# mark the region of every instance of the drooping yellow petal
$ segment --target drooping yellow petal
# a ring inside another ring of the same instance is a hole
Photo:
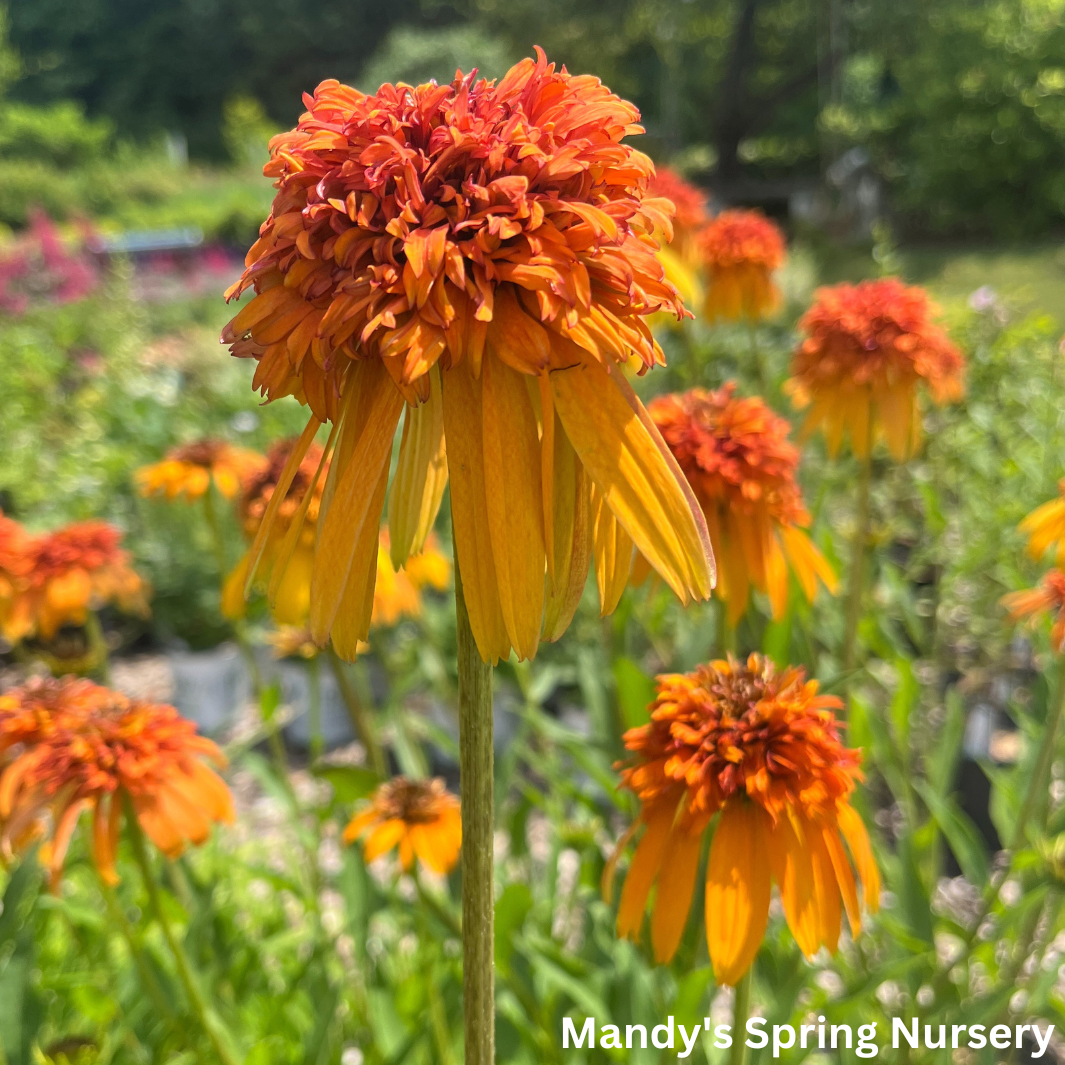
[[[554,483],[555,441],[557,424],[549,374],[543,371],[537,378],[539,389],[539,408],[541,428],[541,472],[544,530],[548,583],[549,588],[555,587],[556,569],[554,524]]]
[[[379,527],[387,482],[388,468],[387,461],[382,469],[371,498],[367,520],[361,527],[355,548],[354,557],[338,612],[331,631],[333,646],[339,656],[348,661],[355,661],[359,644],[367,640],[372,618],[374,593],[378,569]]]
[[[646,828],[638,844],[624,883],[619,904],[617,923],[617,932],[620,937],[638,938],[651,888],[661,868],[676,810],[672,802],[663,802],[645,814]]]
[[[881,888],[879,872],[865,826],[859,814],[848,804],[841,804],[836,812],[839,828],[850,850],[863,887],[863,898],[865,909],[872,913],[878,912]]]
[[[230,620],[234,620],[244,616],[246,609],[246,601],[244,593],[250,562],[250,552],[246,552],[236,566],[227,577],[223,586],[221,598],[221,611],[224,617]]]
[[[600,602],[601,617],[613,614],[629,580],[634,552],[632,540],[621,526],[597,489],[593,487],[591,493],[591,506],[593,533],[593,550],[596,576]]]
[[[317,643],[324,645],[338,612],[358,550],[376,562],[378,528],[383,500],[376,506],[378,495],[375,490],[390,459],[393,439],[404,401],[380,360],[366,360],[362,365],[366,368],[357,383],[361,393],[354,400],[356,407],[353,411],[359,431],[346,467],[338,477],[334,496],[324,517],[319,519],[319,540],[311,591],[311,631]],[[373,536],[362,535],[367,522],[373,526]],[[366,558],[359,558],[361,572],[366,563]],[[358,417],[364,410],[365,418]]]
[[[245,587],[245,596],[249,594],[268,542],[277,513],[289,490],[293,480],[316,434],[322,423],[316,418],[312,417],[293,448],[279,478],[249,552],[250,559]]]
[[[509,640],[520,659],[534,657],[542,628],[545,562],[540,459],[538,432],[523,375],[496,358],[486,358],[482,368],[482,402],[485,487],[490,534],[500,603]]]
[[[435,365],[429,370],[430,398],[424,403],[406,410],[397,468],[393,479],[388,502],[388,516],[391,561],[397,570],[403,566],[409,556],[420,552],[435,521],[447,481],[447,464],[445,452],[442,390],[439,367]]]
[[[705,901],[705,917],[709,952],[717,983],[734,986],[744,976],[756,956],[768,922],[771,880],[769,860],[768,816],[759,805],[741,800],[730,804],[723,812],[713,838],[708,865]]]
[[[306,544],[297,548],[293,553],[274,592],[271,602],[271,611],[275,621],[281,625],[304,626],[308,618],[310,603],[310,592],[314,563],[313,545]]]
[[[774,878],[779,885],[781,900],[788,925],[800,948],[807,957],[814,955],[820,946],[821,921],[815,882],[811,843],[806,837],[806,823],[796,821],[790,808],[780,814],[776,824],[770,829],[769,856]]]
[[[826,824],[823,829],[824,843],[829,856],[846,911],[853,936],[858,936],[861,924],[860,908],[854,876],[836,826]]]
[[[572,445],[555,415],[553,479],[553,534],[556,568],[553,582],[548,577],[545,604],[543,639],[550,642],[558,639],[569,625],[582,597],[587,580],[591,547],[591,528],[590,483]]]
[[[836,951],[841,928],[841,911],[840,892],[830,855],[826,847],[820,825],[806,822],[806,838],[809,846],[814,880],[814,889],[820,921],[819,930],[819,945],[824,945],[831,953]]]
[[[713,585],[712,557],[701,511],[687,496],[648,429],[603,367],[592,359],[580,365],[552,371],[551,380],[557,410],[563,426],[582,463],[632,541],[684,603],[690,598],[707,598]]]
[[[793,526],[781,526],[779,533],[784,550],[808,601],[812,601],[816,595],[818,578],[832,595],[838,589],[838,578],[831,565],[811,539],[806,530]]]
[[[494,663],[509,656],[511,647],[501,609],[490,535],[485,483],[482,401],[482,380],[473,377],[468,359],[443,374],[444,421],[451,499],[453,534],[464,595],[473,634],[483,660]]]
[[[657,890],[651,924],[651,939],[656,962],[663,964],[671,960],[681,940],[689,914],[701,847],[703,825],[691,825],[688,818],[681,817],[675,822],[666,847],[669,859],[663,863],[657,882]]]

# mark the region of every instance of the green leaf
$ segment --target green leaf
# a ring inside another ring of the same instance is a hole
[[[921,942],[931,944],[933,940],[932,917],[929,898],[918,869],[912,841],[908,835],[904,835],[899,841],[898,854],[898,863],[900,879],[898,895],[902,913],[909,929]]]
[[[944,800],[926,781],[914,779],[913,786],[925,803],[969,882],[978,887],[986,883],[988,875],[988,861],[983,840],[972,821],[952,800]]]
[[[281,703],[281,691],[280,682],[278,681],[264,687],[260,696],[260,712],[264,722],[269,724]]]
[[[956,688],[951,688],[946,695],[946,718],[935,750],[931,758],[926,760],[929,782],[938,795],[945,797],[953,781],[965,729],[965,714],[961,697]]]
[[[13,939],[24,925],[36,901],[42,875],[34,852],[26,856],[14,870],[4,893],[2,908],[0,912],[0,950]]]
[[[650,719],[648,708],[655,696],[655,681],[646,674],[629,658],[622,656],[615,660],[613,668],[618,704],[623,724],[626,729],[638,727],[647,723]]]
[[[495,939],[494,943],[495,963],[498,969],[505,973],[509,969],[514,947],[513,935],[520,930],[533,904],[532,893],[527,885],[520,883],[511,883],[504,890],[496,904],[495,913]]]
[[[894,664],[898,679],[898,684],[891,703],[890,714],[896,740],[900,751],[905,752],[909,746],[910,717],[917,704],[920,693],[920,686],[913,672],[912,665],[907,658],[900,656],[895,659]]]
[[[380,782],[378,776],[370,769],[363,767],[343,765],[321,765],[313,767],[313,771],[316,776],[327,781],[333,788],[336,799],[343,803],[351,803],[372,794]]]

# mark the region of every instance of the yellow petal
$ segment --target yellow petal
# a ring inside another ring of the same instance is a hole
[[[509,656],[511,647],[502,615],[491,543],[485,485],[482,403],[482,380],[473,378],[469,359],[442,374],[446,447],[451,499],[453,534],[465,600],[475,641],[482,659],[493,663]]]
[[[812,855],[812,842],[806,838],[807,823],[796,823],[786,810],[779,817],[770,834],[769,854],[774,877],[778,884],[787,923],[800,948],[807,957],[814,955],[820,946],[821,922]]]
[[[669,860],[663,864],[657,883],[657,892],[651,924],[651,936],[655,959],[660,965],[669,962],[677,950],[688,919],[699,859],[702,836],[701,826],[688,825],[686,818],[680,817],[675,823],[667,844]]]
[[[250,553],[245,553],[234,569],[227,577],[223,586],[221,598],[221,612],[228,620],[233,620],[243,617],[246,612],[246,603],[244,590],[247,579],[250,561]]]
[[[826,825],[823,830],[824,843],[841,893],[853,936],[857,937],[860,930],[860,908],[854,876],[837,829],[835,825]]]
[[[289,490],[296,473],[322,423],[316,418],[312,417],[302,432],[283,469],[263,517],[249,553],[250,560],[245,588],[245,596],[249,593],[271,533],[277,513]]]
[[[592,359],[578,366],[552,371],[551,380],[557,410],[563,426],[582,463],[616,517],[642,553],[684,603],[691,597],[702,599],[709,595],[713,582],[712,554],[701,510],[687,494],[645,423],[607,371]]]
[[[383,509],[388,472],[387,461],[382,467],[378,482],[371,497],[367,521],[361,527],[355,547],[354,558],[336,617],[331,630],[331,637],[335,651],[342,659],[355,661],[360,643],[367,640],[372,619],[374,593],[378,567],[379,534],[380,516]]]
[[[768,816],[760,806],[741,799],[723,811],[712,842],[707,872],[705,913],[708,947],[717,983],[734,986],[744,976],[756,956],[768,922],[771,880],[769,861]]]
[[[644,912],[651,888],[661,868],[676,809],[675,803],[663,802],[650,811],[645,812],[647,826],[636,850],[625,880],[620,899],[617,922],[618,936],[636,939],[642,925]]]
[[[542,638],[546,641],[556,641],[569,625],[582,597],[587,580],[591,547],[591,485],[573,447],[558,421],[557,414],[552,414],[555,420],[553,478],[553,523],[551,531],[556,561],[554,581],[548,580],[545,601],[545,612]]]
[[[613,613],[628,582],[632,566],[633,554],[633,542],[617,520],[599,492],[593,486],[591,496],[594,562],[602,617]]]
[[[324,645],[338,612],[356,556],[357,547],[376,564],[377,534],[383,502],[375,491],[383,471],[387,471],[395,432],[404,401],[379,359],[370,359],[361,364],[365,369],[357,384],[360,390],[352,413],[359,431],[350,456],[336,483],[335,493],[323,520],[319,518],[319,539],[311,591],[311,630],[317,643]],[[372,525],[372,536],[362,535],[366,524]]]
[[[401,568],[409,556],[420,552],[435,521],[447,482],[447,465],[445,452],[442,392],[439,367],[435,365],[429,370],[430,396],[426,402],[416,407],[407,407],[397,467],[392,483],[388,506],[391,560],[396,569]]]
[[[534,657],[542,628],[545,562],[539,441],[536,423],[523,376],[497,358],[485,358],[482,369],[483,403],[484,478],[491,542],[502,614],[510,642],[520,659]]]
[[[849,848],[863,887],[863,898],[865,909],[872,914],[879,910],[880,887],[880,877],[867,832],[860,816],[851,806],[844,804],[838,808],[837,815],[839,828]]]

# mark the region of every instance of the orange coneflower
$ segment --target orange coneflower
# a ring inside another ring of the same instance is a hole
[[[164,495],[169,501],[181,495],[191,502],[205,496],[212,480],[222,496],[227,499],[235,498],[243,483],[262,469],[266,460],[256,452],[235,446],[220,440],[204,439],[172,449],[161,462],[138,469],[135,475],[139,491],[145,496]]]
[[[1028,552],[1035,559],[1041,559],[1048,549],[1056,544],[1055,561],[1058,566],[1065,566],[1065,478],[1058,483],[1059,493],[1058,497],[1043,504],[1030,513],[1020,524],[1019,530],[1029,535]]]
[[[534,655],[540,638],[557,638],[569,623],[583,587],[588,557],[588,512],[593,487],[606,502],[606,513],[683,599],[709,596],[713,578],[710,548],[698,506],[618,366],[634,354],[646,369],[664,360],[645,319],[660,309],[683,313],[677,293],[664,278],[651,232],[668,224],[660,199],[643,202],[654,167],[621,139],[638,131],[636,110],[594,79],[558,70],[539,51],[495,82],[458,75],[451,85],[383,86],[372,96],[327,80],[310,97],[296,130],[274,138],[266,173],[278,179],[274,206],[230,299],[253,287],[256,293],[223,332],[235,355],[258,360],[254,384],[272,399],[294,393],[314,414],[290,458],[260,530],[254,556],[269,539],[278,508],[321,422],[334,423],[311,590],[311,626],[317,641],[350,658],[370,627],[378,536],[394,434],[407,407],[390,514],[399,564],[415,529],[428,529],[440,492],[441,455],[448,457],[454,536],[472,631],[483,660]]]
[[[0,510],[0,633],[6,635],[27,627],[25,619],[16,620],[14,614],[17,604],[24,612],[29,604],[20,599],[19,593],[25,589],[32,566],[35,547],[35,540],[20,523],[6,516]]]
[[[130,566],[128,553],[120,548],[122,533],[105,522],[87,521],[68,525],[53,533],[33,538],[29,558],[29,570],[15,594],[3,630],[6,639],[17,641],[34,634],[50,640],[62,625],[85,625],[89,611],[113,602],[127,612],[143,613],[147,611],[146,584]]]
[[[710,281],[703,312],[709,321],[755,321],[771,316],[780,307],[781,297],[771,275],[784,264],[786,245],[780,228],[758,211],[733,209],[721,211],[700,234],[699,241]]]
[[[673,211],[668,228],[656,229],[654,236],[661,246],[658,253],[667,280],[674,285],[687,304],[696,305],[702,300],[702,288],[697,273],[699,255],[698,236],[707,223],[709,216],[706,194],[689,183],[668,167],[658,166],[648,188],[649,195],[666,201],[666,212]],[[655,317],[676,326],[677,320],[672,316],[664,313]]]
[[[378,625],[393,626],[402,616],[417,617],[422,611],[421,589],[428,585],[439,591],[446,590],[450,580],[450,564],[440,551],[435,536],[430,534],[420,554],[410,556],[403,567],[396,569],[391,562],[389,532],[383,529],[379,541],[377,570],[371,619],[371,628]]]
[[[815,301],[799,323],[806,336],[793,357],[792,377],[786,385],[798,406],[812,405],[806,420],[806,431],[823,425],[830,453],[835,454],[845,433],[849,435],[852,451],[864,459],[879,436],[899,462],[911,455],[921,437],[916,385],[923,380],[937,405],[961,398],[963,357],[943,330],[932,321],[934,306],[920,287],[908,287],[894,277],[822,288],[815,293]]]
[[[446,790],[443,779],[418,780],[396,777],[378,787],[369,806],[354,817],[344,831],[343,838],[348,844],[366,835],[363,847],[365,860],[369,862],[398,846],[400,863],[405,871],[410,871],[416,857],[431,870],[440,874],[447,874],[457,863],[461,845],[462,831],[459,800]]]
[[[771,882],[778,884],[787,922],[802,951],[810,957],[823,945],[835,951],[845,910],[854,934],[859,933],[861,913],[853,866],[862,885],[865,909],[875,912],[879,901],[879,876],[863,822],[848,801],[859,774],[859,752],[842,746],[833,709],[842,705],[836,697],[817,695],[817,684],[794,666],[778,673],[770,660],[754,654],[745,661],[714,661],[689,674],[661,675],[649,725],[627,731],[624,742],[634,758],[623,771],[621,784],[640,797],[642,834],[625,881],[618,914],[618,934],[637,937],[652,886],[658,883],[650,929],[655,958],[664,963],[674,955],[687,922],[704,830],[718,814],[706,872],[706,931],[710,956],[718,983],[733,985],[747,972],[759,948],[768,920]]]
[[[329,472],[324,448],[312,442],[304,450],[299,465],[290,471],[287,491],[277,507],[269,536],[261,546],[264,562],[273,570],[268,592],[274,619],[283,625],[303,625],[308,617],[310,602],[310,589],[318,521],[323,491],[322,474]],[[253,541],[291,458],[300,443],[296,438],[276,442],[268,451],[266,463],[245,482],[239,503],[239,515],[246,536]],[[229,619],[242,616],[245,609],[244,595],[252,565],[253,551],[249,549],[226,580],[222,595],[222,611]]]
[[[1065,572],[1056,567],[1045,574],[1036,588],[1010,593],[1002,597],[1001,603],[1009,612],[1012,620],[1029,619],[1033,624],[1045,615],[1052,619],[1050,638],[1053,650],[1059,654],[1065,647]]]
[[[750,585],[769,596],[774,619],[782,618],[787,606],[789,564],[808,600],[814,599],[819,578],[832,593],[837,587],[836,574],[804,530],[811,523],[796,478],[800,452],[788,441],[789,423],[775,414],[760,397],[736,398],[734,382],[714,392],[701,389],[656,398],[647,408],[689,481],[704,512],[720,574],[716,592],[728,605],[729,624],[735,625],[746,609]]]
[[[179,855],[188,843],[204,843],[214,822],[230,822],[235,818],[229,789],[203,759],[222,765],[226,761],[214,743],[196,734],[196,727],[171,707],[138,701],[84,680],[33,680],[0,696],[0,851],[8,861],[31,829],[50,819],[50,840],[42,857],[49,868],[53,887],[57,884],[72,835],[82,811],[93,811],[92,845],[95,862],[105,882],[117,883],[114,865],[124,801],[128,800],[143,831],[170,858]]]

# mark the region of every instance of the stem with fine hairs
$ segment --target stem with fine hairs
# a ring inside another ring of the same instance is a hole
[[[455,584],[458,649],[458,683],[461,805],[462,819],[462,920],[465,1065],[493,1065],[494,1061],[494,780],[492,667],[482,660],[474,639],[464,596],[456,551],[455,560]]]
[[[746,1039],[746,1025],[749,1014],[751,985],[753,968],[753,962],[734,988],[733,1020],[732,1029],[732,1044],[729,1057],[729,1065],[744,1065],[747,1054]]]

